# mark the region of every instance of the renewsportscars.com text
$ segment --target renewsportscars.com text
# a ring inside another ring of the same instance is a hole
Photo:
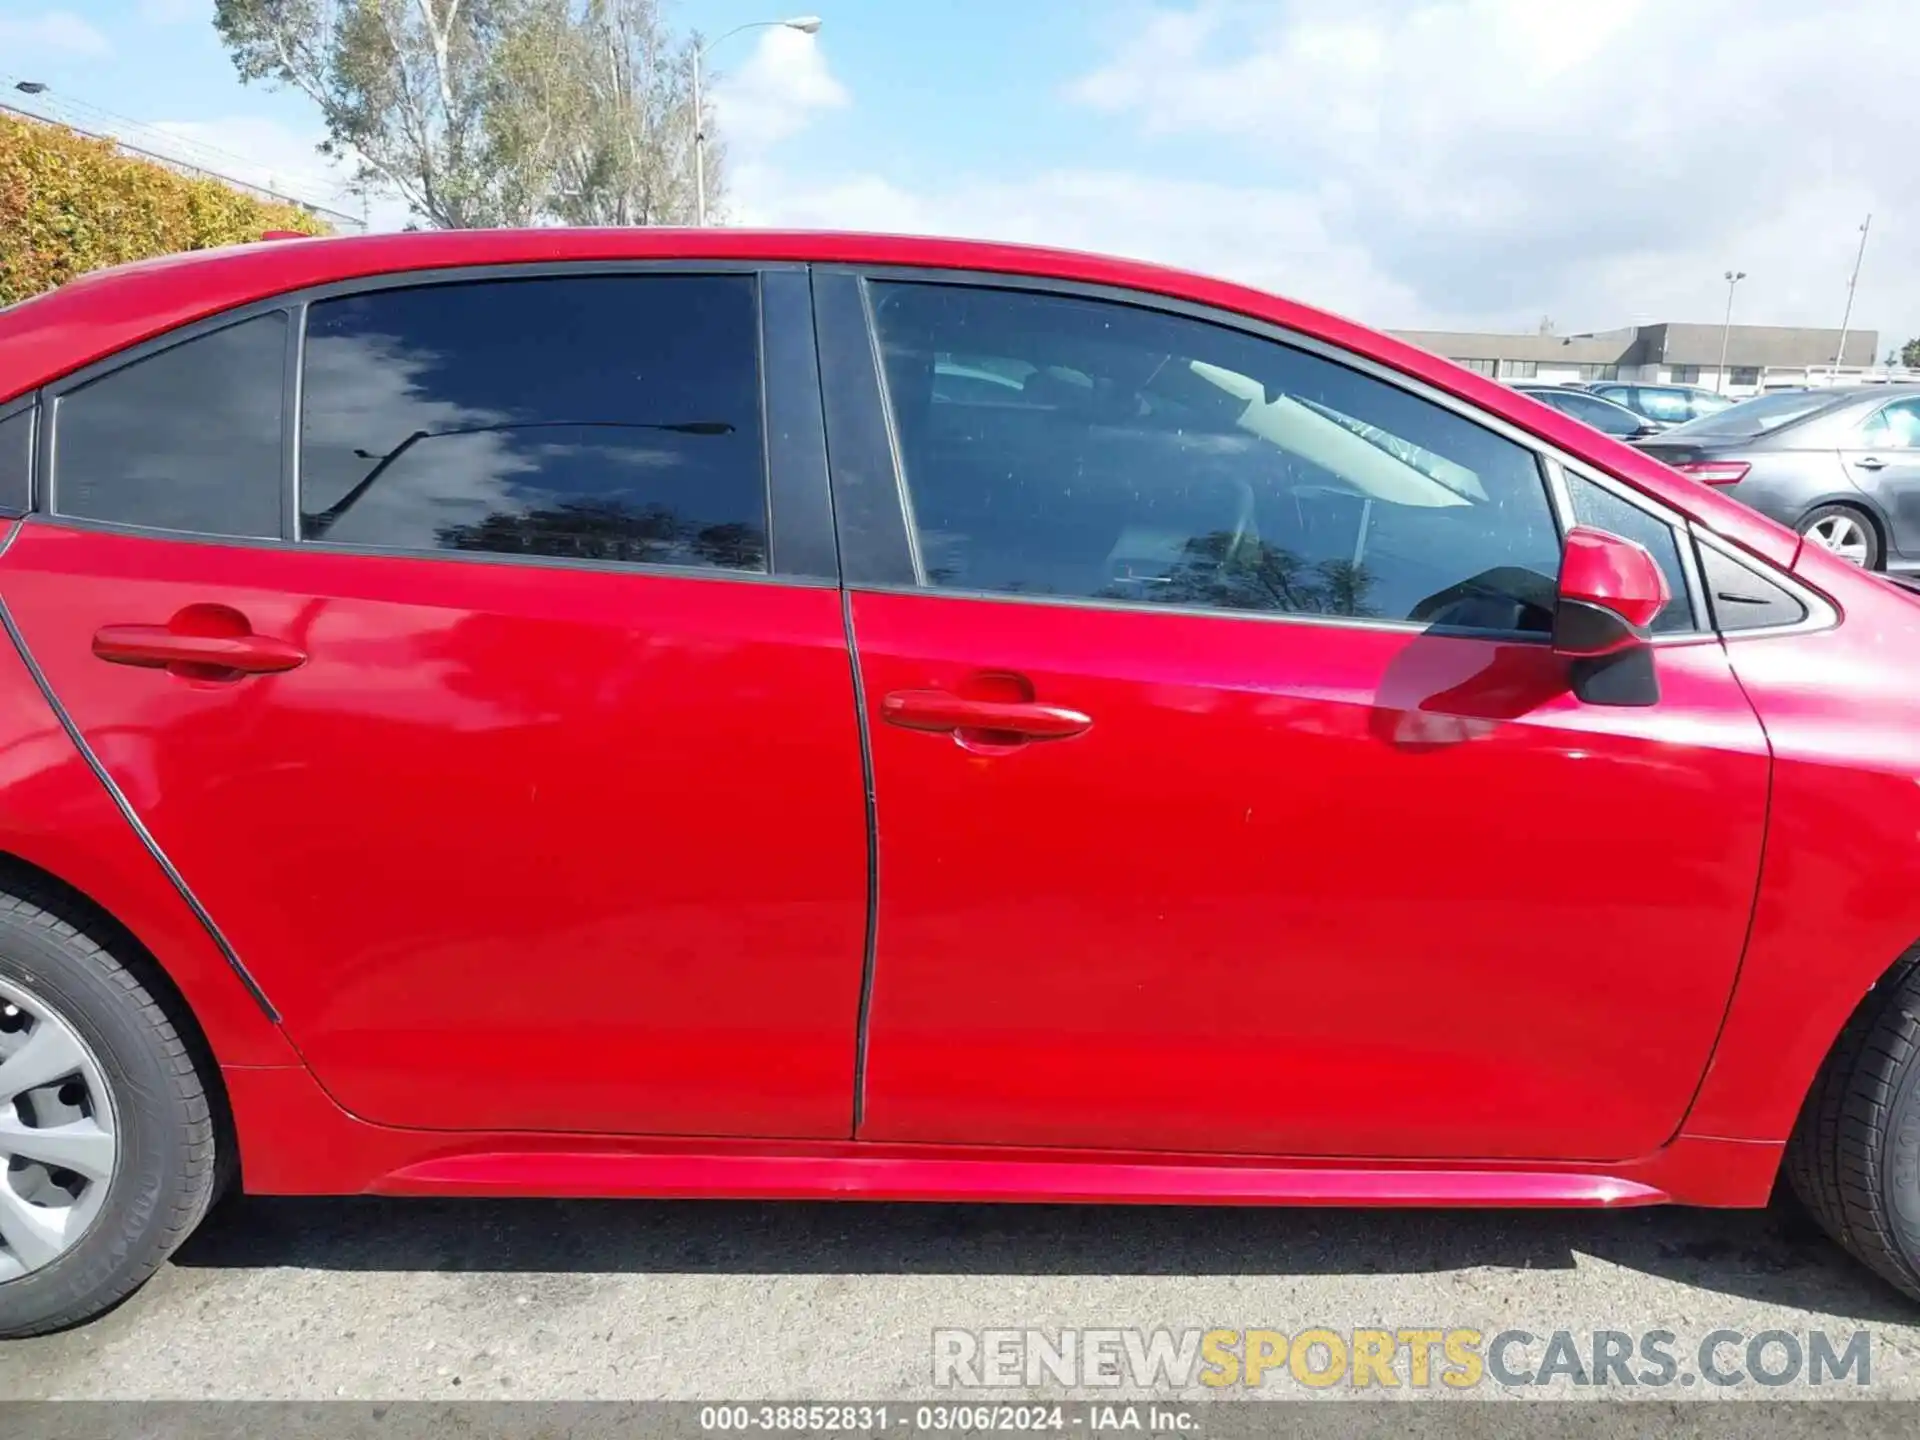
[[[1315,1326],[1288,1332],[1276,1329],[937,1329],[933,1335],[933,1385],[954,1389],[1128,1388],[1136,1391],[1275,1387],[1468,1390],[1488,1385],[1512,1388],[1607,1387],[1723,1390],[1739,1386],[1866,1386],[1871,1383],[1873,1342],[1869,1331],[1713,1330],[1693,1339],[1667,1329],[1571,1331],[1423,1326],[1340,1330]]]

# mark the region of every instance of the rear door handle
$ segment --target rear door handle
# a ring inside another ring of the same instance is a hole
[[[1885,468],[1886,462],[1874,456],[1867,456],[1853,462],[1860,468],[1871,471],[1875,471]]]
[[[101,627],[94,636],[92,647],[95,656],[107,662],[149,668],[198,667],[253,675],[289,671],[307,662],[307,653],[289,642],[258,634],[214,635],[183,633],[164,625],[120,624]]]
[[[905,728],[932,732],[985,731],[1016,735],[1026,739],[1056,739],[1077,736],[1090,728],[1092,721],[1088,715],[1072,709],[1035,702],[971,700],[941,690],[892,691],[882,700],[882,717],[888,723]]]

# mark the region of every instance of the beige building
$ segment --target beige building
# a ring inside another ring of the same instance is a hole
[[[1726,371],[1724,385],[1721,373],[1723,330],[1720,325],[1663,323],[1581,334],[1511,334],[1435,331],[1394,331],[1398,337],[1496,379],[1560,383],[1613,380],[1695,384],[1741,396],[1786,384],[1819,383],[1834,364],[1841,337],[1837,329],[1736,325],[1725,333]],[[1849,331],[1839,368],[1857,372],[1876,365],[1878,332]]]

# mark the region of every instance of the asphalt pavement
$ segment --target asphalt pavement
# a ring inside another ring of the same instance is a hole
[[[107,1318],[61,1335],[0,1345],[0,1398],[545,1399],[897,1398],[935,1396],[933,1338],[936,1328],[1305,1329],[1367,1326],[1640,1332],[1657,1325],[1677,1333],[1682,1354],[1714,1329],[1797,1335],[1871,1333],[1871,1383],[1828,1382],[1826,1395],[1920,1398],[1920,1308],[1876,1281],[1788,1212],[1387,1212],[1231,1209],[243,1198],[226,1203],[145,1290]],[[1784,1388],[1745,1384],[1713,1395],[1768,1399],[1808,1393],[1804,1376]],[[1281,1366],[1271,1394],[1298,1396]]]

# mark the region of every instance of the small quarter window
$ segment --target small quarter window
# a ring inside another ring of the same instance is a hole
[[[1742,564],[1708,546],[1699,547],[1704,579],[1716,625],[1723,632],[1764,629],[1799,623],[1807,618],[1807,607],[1785,588],[1748,565]]]
[[[63,394],[55,401],[54,511],[61,516],[221,536],[272,538],[280,536],[283,405],[287,317],[275,311],[190,339],[131,362]]]
[[[31,476],[34,427],[34,409],[30,406],[0,420],[0,513],[24,514],[31,507]]]

